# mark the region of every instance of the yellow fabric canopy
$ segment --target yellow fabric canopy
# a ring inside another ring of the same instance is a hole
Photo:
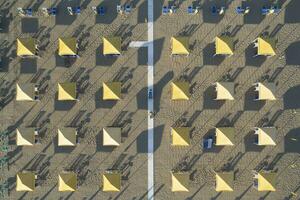
[[[259,172],[257,178],[258,183],[257,190],[260,191],[276,191],[275,186],[274,188],[275,183],[276,173],[269,173]]]
[[[58,190],[61,192],[67,191],[68,192],[72,191],[70,192],[76,191],[77,187],[77,177],[76,173],[72,172],[64,172],[59,174],[59,183]]]
[[[121,82],[110,82],[104,83],[103,81],[103,100],[120,100],[121,98]]]
[[[35,174],[31,172],[21,172],[17,174],[16,181],[16,191],[34,191],[35,187]]]
[[[17,128],[16,131],[16,142],[17,146],[33,146],[33,145],[35,142],[35,129],[33,128]]]
[[[187,192],[189,191],[188,186],[189,188],[189,174],[181,172],[177,172],[175,173],[171,173],[172,177],[172,192]]]
[[[58,100],[62,101],[65,100],[76,100],[76,83],[58,83]]]
[[[189,53],[189,37],[172,37],[171,40],[171,47],[172,53],[170,54],[175,55],[189,55],[190,51]]]
[[[257,135],[258,133],[258,145],[268,145],[275,146],[276,144],[275,139],[277,134],[275,133],[277,132],[275,127],[265,127],[261,128],[257,128],[258,132]]]
[[[231,146],[235,145],[233,143],[235,135],[235,131],[233,127],[219,127],[215,129],[216,133],[216,145],[221,146]]]
[[[233,41],[232,37],[226,36],[219,36],[221,37],[216,37],[215,39],[216,55],[233,55]]]
[[[34,84],[28,84],[30,83],[22,84],[22,85],[17,83],[16,86],[16,100],[19,101],[34,101],[35,95],[35,88]]]
[[[17,41],[17,55],[20,56],[34,56],[36,53],[36,40],[33,38],[18,38]]]
[[[217,96],[216,100],[234,100],[234,83],[232,82],[217,82],[216,85]]]
[[[116,192],[120,191],[121,187],[121,174],[117,172],[109,172],[111,173],[107,173],[103,174],[103,191],[108,192]]]
[[[190,138],[189,134],[190,128],[188,127],[173,127],[175,128],[171,128],[172,141],[172,145],[177,146],[189,146],[190,142]]]
[[[71,37],[69,38],[59,38],[59,53],[57,53],[61,56],[72,56],[77,55],[77,43],[76,38]]]
[[[76,144],[76,139],[77,135],[76,130],[75,128],[61,128],[59,129],[58,130],[58,146],[75,146]]]
[[[121,38],[119,37],[103,37],[103,55],[120,55],[121,53]]]
[[[275,85],[272,83],[258,83],[258,99],[261,100],[276,100],[275,93],[274,95],[275,89]]]
[[[119,146],[121,142],[121,128],[115,127],[105,127],[107,128],[103,128],[103,146]]]
[[[172,95],[171,99],[174,100],[189,100],[190,95],[189,88],[189,83],[187,82],[182,82],[184,81],[180,82],[179,81],[177,82],[173,82],[171,83]]]
[[[233,173],[231,172],[224,172],[220,173],[216,173],[216,190],[217,192],[226,191],[233,191]]]
[[[260,55],[272,56],[276,55],[275,50],[276,43],[274,38],[266,37],[259,37],[257,38],[258,46],[257,54]]]

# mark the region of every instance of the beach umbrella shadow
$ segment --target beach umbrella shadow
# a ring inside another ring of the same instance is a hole
[[[62,101],[58,100],[58,92],[56,92],[54,105],[54,109],[58,111],[67,111],[73,108],[73,107],[76,103],[77,102],[76,100],[72,100]]]
[[[224,61],[226,56],[222,55],[215,55],[215,43],[210,43],[206,45],[206,46],[203,50],[203,64],[206,65],[214,65],[218,66],[219,65]]]
[[[117,147],[111,146],[104,146],[103,143],[103,130],[102,130],[95,136],[96,142],[96,151],[99,152],[111,152]]]
[[[298,0],[291,0],[287,6],[286,6],[285,10],[285,14],[284,19],[285,23],[299,23],[300,21],[299,9],[300,7],[300,1]]]
[[[103,1],[96,7],[104,7],[106,10],[106,12],[104,16],[97,15],[95,16],[95,20],[96,24],[110,24],[117,18],[117,14],[118,14],[116,9],[117,5],[118,4],[114,1]]]
[[[221,107],[225,102],[224,100],[215,100],[216,96],[216,94],[215,87],[211,85],[204,91],[203,98],[203,109],[220,109]]]
[[[138,8],[138,23],[143,23],[147,22],[144,20],[147,19],[148,15],[148,11],[147,2],[148,1],[144,0],[140,5]]]
[[[53,139],[54,148],[54,152],[57,153],[70,153],[77,147],[75,146],[58,146],[58,135],[56,135]]]
[[[300,100],[299,102],[300,96],[300,85],[298,85],[291,88],[283,95],[284,109],[299,109],[300,107]]]
[[[23,58],[22,60],[21,58],[20,65],[20,72],[25,74],[30,73],[36,73],[37,71],[37,58]]]
[[[286,153],[300,153],[300,128],[296,128],[291,130],[290,130],[284,138],[284,148]]]
[[[258,24],[262,22],[265,17],[265,16],[261,14],[261,10],[265,3],[264,1],[248,0],[249,1],[244,1],[242,2],[242,6],[245,7],[249,6],[250,8],[250,12],[248,14],[244,15],[244,23],[247,24]]]
[[[264,148],[266,146],[260,146],[255,144],[255,137],[256,137],[258,136],[254,134],[254,131],[249,131],[245,137],[244,136],[244,141],[245,151],[248,152],[261,152]]]
[[[119,101],[115,100],[103,100],[103,87],[101,87],[95,94],[95,105],[96,109],[101,108],[110,108],[114,107],[117,103]]]
[[[245,50],[245,65],[248,66],[253,66],[258,67],[262,65],[266,60],[266,56],[255,56],[256,51],[253,44],[249,45]]]
[[[212,10],[212,6],[223,7],[224,5],[225,9],[225,14],[227,9],[228,8],[225,2],[226,1],[221,2],[217,1],[204,1],[203,4],[202,9],[203,17],[203,21],[206,23],[218,23],[224,18],[224,14],[222,15],[217,14],[213,14],[211,10]]]
[[[34,33],[38,32],[39,26],[38,19],[36,18],[22,18],[21,21],[21,27],[22,25],[21,29],[23,33]]]
[[[255,111],[259,110],[265,105],[266,101],[262,100],[254,100],[255,98],[255,94],[254,87],[250,87],[252,88],[249,88],[245,94],[244,106],[244,110],[257,110]]]
[[[148,130],[144,130],[144,131],[140,133],[136,140],[137,146],[137,152],[140,153],[148,153]],[[154,148],[153,150],[154,152],[160,147],[163,133],[164,129],[164,125],[160,125],[156,127],[154,127]]]
[[[96,53],[95,57],[96,61],[96,66],[112,66],[115,61],[117,60],[118,56],[108,55],[107,56],[103,55],[103,44],[102,44],[96,49]]]
[[[298,41],[299,42],[295,42],[289,45],[285,51],[285,56],[287,65],[300,65],[300,58],[299,54],[300,50],[300,42]]]
[[[77,17],[76,15],[69,15],[68,10],[67,12],[67,7],[75,7],[80,6],[80,0],[74,0],[70,1],[64,0],[65,1],[60,1],[60,2],[57,6],[58,13],[57,14],[55,17],[55,21],[57,25],[70,25],[74,22]]]

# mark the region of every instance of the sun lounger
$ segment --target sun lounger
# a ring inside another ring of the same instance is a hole
[[[18,14],[21,16],[32,16],[33,13],[31,8],[25,9],[21,8],[17,8]]]
[[[263,15],[278,14],[281,10],[279,6],[277,5],[273,5],[275,6],[268,6],[270,7],[264,6],[263,5],[261,12],[262,12],[262,16]]]
[[[211,9],[212,14],[215,15],[217,14],[222,15],[225,13],[225,7],[222,7],[212,6]]]
[[[165,15],[169,14],[169,8],[167,6],[163,6],[162,10],[162,14]]]
[[[174,6],[163,6],[162,10],[162,14],[164,15],[171,14],[176,12],[176,7]]]
[[[102,6],[98,8],[98,14],[102,16],[104,16],[106,12],[106,11],[105,7]]]
[[[78,7],[67,7],[68,13],[71,15],[79,15],[81,11],[81,9],[78,5]]]
[[[212,147],[213,142],[213,138],[211,137],[208,138],[203,140],[203,148],[206,149],[211,149]]]
[[[42,8],[42,13],[46,16],[56,16],[57,10],[58,9],[54,7],[52,8]]]
[[[97,8],[96,6],[93,6],[92,9],[96,15],[99,15],[104,16],[106,12],[106,11],[105,7],[102,6]]]
[[[188,6],[187,10],[188,14],[197,14],[199,11],[199,7]]]
[[[236,9],[237,14],[243,14],[244,15],[249,13],[250,11],[250,7],[242,7],[238,6]]]
[[[132,9],[132,6],[128,4],[126,5],[125,6],[125,14],[130,14]]]
[[[119,3],[117,6],[117,13],[122,14],[123,12],[123,5],[122,7]]]

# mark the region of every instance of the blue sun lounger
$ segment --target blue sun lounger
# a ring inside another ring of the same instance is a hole
[[[236,9],[237,14],[248,14],[250,11],[250,7],[244,7],[246,8],[238,6]]]
[[[127,14],[131,13],[132,7],[132,6],[128,4],[126,5],[125,6],[125,14]]]
[[[222,7],[212,6],[211,9],[212,14],[214,15],[219,14],[220,15],[224,14],[225,10],[225,7]]]
[[[106,12],[106,8],[102,6],[98,7],[98,8],[95,6],[93,6],[92,9],[93,10],[95,14],[102,16],[104,16]]]
[[[169,14],[169,8],[167,6],[163,6],[162,10],[162,14],[165,15]]]
[[[57,12],[57,8],[53,7],[54,8],[42,8],[42,11],[45,16],[56,16]]]
[[[199,7],[188,6],[187,10],[188,14],[192,14],[191,15],[193,14],[197,14],[199,11]]]
[[[67,9],[70,15],[79,15],[81,13],[81,9],[79,5],[78,7],[67,7]]]
[[[23,9],[25,8],[17,8],[18,14],[21,16],[32,16],[33,14],[33,12],[31,8]]]
[[[213,144],[213,138],[211,137],[208,138],[203,140],[203,148],[206,149],[211,149]]]

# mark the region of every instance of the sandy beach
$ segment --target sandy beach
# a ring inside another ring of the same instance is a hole
[[[7,135],[6,139],[1,139],[1,146],[6,142],[9,148],[7,154],[8,164],[2,167],[0,184],[8,186],[1,199],[75,199],[139,200],[147,199],[147,161],[148,110],[147,105],[147,47],[136,48],[128,47],[131,41],[147,41],[147,0],[134,0],[130,2],[133,7],[130,14],[118,14],[116,8],[119,1],[73,0],[6,1],[0,0],[0,5],[5,27],[0,33],[1,55],[3,67],[0,76],[1,105],[0,116],[1,131]],[[154,200],[184,199],[188,200],[229,199],[276,199],[300,199],[300,68],[300,58],[297,53],[300,49],[300,15],[296,9],[300,4],[297,0],[278,1],[282,8],[280,13],[268,16],[262,16],[259,9],[272,1],[247,1],[252,10],[245,16],[236,14],[235,9],[241,5],[241,1],[174,1],[177,11],[170,15],[162,15],[162,5],[168,5],[167,1],[154,1],[154,131]],[[210,150],[203,150],[203,139],[214,133],[214,127],[235,127],[234,146],[215,147]],[[253,41],[262,34],[267,34],[277,39],[276,55],[269,58],[260,56],[254,57]],[[259,192],[253,186],[253,170],[263,170],[276,172],[275,192]],[[275,146],[258,146],[253,143],[253,128],[266,127],[276,127],[278,134]],[[37,58],[22,58],[17,55],[16,38],[27,38],[32,37],[38,41],[39,50]],[[21,85],[30,83],[40,86],[40,101],[35,102],[16,101],[16,83]],[[37,186],[33,192],[16,192],[16,174],[23,171],[33,171],[39,177],[36,181]],[[58,55],[58,39],[62,37],[76,37],[78,46],[78,58],[65,59]],[[39,129],[39,142],[31,146],[16,146],[16,128],[33,127]],[[234,38],[234,52],[232,56],[214,56],[214,38],[225,33]],[[254,101],[253,86],[257,82],[274,82],[276,101]],[[121,174],[121,188],[119,192],[103,192],[102,174],[109,170],[118,170]],[[64,171],[71,171],[77,173],[77,188],[75,192],[58,192],[58,174]],[[73,147],[58,147],[58,128],[71,127],[78,129],[78,144]],[[216,192],[215,187],[215,173],[219,171],[229,171],[234,173],[233,192]],[[234,101],[215,101],[214,83],[223,81],[234,82]],[[171,101],[171,81],[183,80],[189,82],[191,95],[189,100]],[[183,171],[189,174],[189,192],[171,192],[171,171]],[[190,127],[190,145],[186,147],[171,146],[171,127]],[[190,51],[188,56],[171,56],[171,41],[172,36],[188,36]],[[77,100],[70,102],[58,101],[58,83],[77,82]],[[104,56],[102,37],[121,36],[121,47],[122,51],[120,56]],[[122,128],[120,145],[116,147],[103,146],[102,129],[106,127],[118,127]],[[103,101],[103,82],[121,82],[121,99],[117,101]],[[224,16],[213,16],[209,8],[215,4],[226,8]],[[56,16],[43,16],[40,11],[43,7],[57,7],[58,11]],[[18,7],[33,9],[33,17],[20,17],[17,12]],[[65,9],[69,6],[82,6],[80,15],[70,16]],[[91,6],[104,6],[107,10],[104,16],[94,15]],[[200,13],[193,15],[187,14],[187,7],[193,4],[200,5]]]

